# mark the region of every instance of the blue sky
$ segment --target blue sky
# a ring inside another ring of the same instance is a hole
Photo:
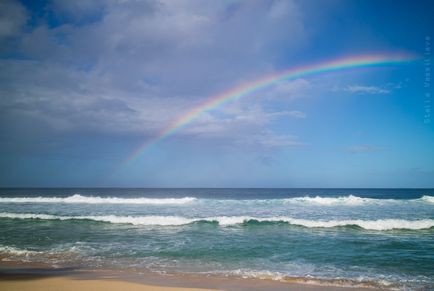
[[[69,187],[90,186],[161,187],[434,187],[434,117],[426,112],[433,103],[432,85],[425,87],[426,69],[433,66],[424,62],[424,51],[432,45],[426,39],[434,37],[433,2],[429,1],[323,1],[137,1],[133,0],[83,1],[20,1],[4,0],[0,5],[0,186]],[[133,163],[123,166],[125,160],[140,146],[173,120],[206,99],[240,84],[299,65],[306,65],[350,55],[376,54],[406,53],[420,56],[418,61],[398,66],[342,71],[282,82],[201,115],[192,123],[146,151]]]

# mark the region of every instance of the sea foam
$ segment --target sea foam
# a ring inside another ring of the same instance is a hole
[[[305,197],[301,197],[289,198],[285,199],[285,203],[299,203],[314,204],[330,206],[335,205],[340,205],[357,206],[367,204],[378,204],[386,202],[398,201],[393,199],[384,199],[364,198],[352,195],[347,196],[335,197],[319,197],[321,196],[311,197],[307,196]]]
[[[386,288],[389,290],[394,290],[392,283],[386,280],[374,277],[367,278],[358,276],[353,276],[355,277],[346,279],[342,278],[337,278],[317,277],[309,275],[305,276],[305,272],[310,273],[315,266],[308,266],[307,270],[299,275],[288,275],[290,274],[275,271],[263,270],[239,269],[227,271],[208,272],[210,273],[219,275],[239,277],[247,279],[251,278],[255,279],[272,280],[283,282],[297,283],[328,287],[339,287],[358,288],[356,287],[365,288]],[[299,264],[297,267],[301,268],[305,266]],[[398,290],[402,289],[395,289]]]
[[[6,254],[22,256],[26,256],[30,255],[41,254],[42,252],[24,249],[22,249],[10,246],[1,246],[0,244],[0,254]]]
[[[310,196],[289,198],[284,199],[284,203],[289,203],[308,204],[312,205],[333,206],[352,206],[375,205],[393,204],[418,203],[425,203],[434,204],[434,197],[432,196],[425,195],[420,198],[412,199],[386,199],[370,198],[360,197],[353,195],[347,195],[349,196],[331,197],[323,197],[319,196],[311,197]]]
[[[79,194],[75,194],[67,197],[6,197],[0,198],[0,203],[55,203],[88,204],[151,204],[155,205],[170,204],[184,204],[191,203],[197,199],[193,197],[173,198],[126,198],[110,197],[88,196],[83,196]]]
[[[222,226],[226,226],[256,222],[284,223],[311,228],[327,228],[351,226],[356,226],[368,230],[374,230],[381,231],[397,229],[417,230],[426,229],[434,228],[434,219],[409,220],[401,219],[389,219],[367,220],[356,219],[354,220],[313,220],[301,219],[283,216],[281,217],[261,217],[239,216],[226,216],[206,217],[190,218],[178,216],[117,216],[113,215],[99,216],[62,216],[46,214],[14,213],[0,213],[0,218],[21,219],[50,220],[87,220],[117,224],[126,224],[150,226],[177,226],[190,224],[196,222],[212,222],[217,223]]]
[[[133,198],[109,197],[91,196],[84,196],[79,194],[75,194],[67,197],[0,197],[0,203],[45,203],[86,204],[143,204],[156,205],[175,204],[179,205],[188,204],[197,201],[205,201],[210,202],[217,201],[223,203],[268,203],[301,204],[327,206],[353,206],[374,205],[412,203],[419,203],[434,204],[434,197],[428,195],[415,199],[383,199],[359,197],[354,195],[335,197],[325,197],[317,196],[313,197],[309,196],[278,199],[240,200],[222,199],[209,199],[211,198],[200,199],[193,197],[171,198],[147,198],[143,197]]]
[[[434,205],[434,196],[425,195],[421,197],[420,200],[425,201],[423,202],[433,203]]]

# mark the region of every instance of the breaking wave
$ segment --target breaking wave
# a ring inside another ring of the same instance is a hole
[[[42,252],[32,250],[22,249],[10,246],[4,246],[0,245],[0,254],[6,254],[13,255],[26,256],[30,255],[41,254]]]
[[[425,202],[432,203],[434,204],[434,196],[425,195],[419,199],[423,201]]]
[[[313,204],[328,205],[361,205],[366,204],[379,203],[389,201],[386,199],[382,199],[364,198],[352,195],[347,196],[335,197],[322,197],[318,196],[314,197],[308,197],[310,196],[284,199],[288,203],[293,202]]]
[[[79,194],[75,194],[67,197],[6,197],[0,198],[0,203],[55,203],[88,204],[151,204],[155,205],[170,204],[184,204],[191,203],[197,199],[193,197],[173,198],[126,198],[110,197],[88,196],[83,196]]]
[[[216,201],[226,203],[236,202],[255,203],[265,203],[302,204],[326,206],[352,206],[377,205],[416,202],[423,203],[434,204],[434,197],[426,195],[420,198],[414,199],[381,199],[360,197],[352,195],[336,197],[325,197],[317,196],[313,197],[309,196],[278,199],[241,200],[219,199],[211,199],[207,198],[201,199],[193,197],[171,198],[147,198],[143,197],[133,198],[108,197],[92,196],[84,196],[79,194],[66,197],[0,197],[0,203],[54,203],[77,204],[136,204],[163,205],[167,204],[178,205],[188,204],[197,201]]]
[[[310,196],[290,198],[285,199],[285,203],[297,203],[318,205],[329,206],[350,206],[373,205],[379,205],[386,204],[415,202],[430,203],[434,203],[434,197],[432,196],[424,195],[423,197],[415,199],[386,199],[368,198],[360,197],[352,195],[347,196],[333,197],[323,197],[319,196],[311,197]]]
[[[117,216],[113,215],[99,216],[63,216],[46,214],[6,213],[0,213],[0,218],[19,219],[50,220],[87,220],[117,224],[127,224],[149,226],[177,226],[200,222],[217,223],[222,226],[262,223],[283,223],[310,228],[322,228],[345,227],[355,226],[363,229],[370,230],[383,231],[396,229],[407,230],[416,230],[429,229],[434,227],[434,219],[409,220],[401,219],[357,220],[313,220],[301,219],[283,216],[284,217],[260,217],[238,216],[219,216],[213,217],[191,218],[176,216]]]
[[[227,277],[240,277],[246,279],[256,279],[280,281],[281,282],[296,283],[313,285],[325,287],[337,287],[360,288],[380,288],[384,288],[388,290],[402,290],[394,288],[393,283],[381,278],[371,277],[365,277],[355,276],[352,278],[337,278],[317,277],[309,275],[301,274],[298,276],[291,276],[285,273],[275,271],[242,269],[235,269],[237,270],[225,271],[217,271],[205,273],[205,274],[218,275],[223,275]],[[302,268],[302,265],[298,266]]]

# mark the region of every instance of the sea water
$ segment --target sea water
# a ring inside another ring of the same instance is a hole
[[[199,274],[280,280],[298,280],[303,282],[328,285],[369,286],[398,289],[434,289],[434,189],[126,189],[122,188],[52,189],[0,189],[0,260],[43,263],[55,266],[79,266],[88,268],[144,270],[164,273]]]

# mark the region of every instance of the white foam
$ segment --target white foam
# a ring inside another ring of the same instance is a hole
[[[222,275],[228,277],[240,277],[246,279],[252,279],[271,280],[283,282],[287,282],[319,286],[328,287],[344,287],[355,288],[359,287],[364,288],[371,288],[375,287],[386,288],[389,290],[394,290],[391,282],[378,278],[351,277],[347,278],[337,277],[339,278],[328,278],[324,276],[313,276],[308,274],[312,272],[312,267],[308,266],[308,270],[304,272],[301,270],[292,275],[276,271],[262,270],[239,269],[227,271],[223,271],[205,272],[205,274],[213,274]],[[306,265],[298,267],[305,267]]]
[[[16,255],[21,256],[25,256],[39,254],[43,252],[41,252],[23,249],[21,249],[9,246],[0,246],[0,253],[3,254]]]
[[[0,197],[0,203],[54,203],[77,204],[138,204],[161,205],[170,204],[179,205],[188,204],[199,200],[194,197],[172,198],[128,198],[112,197],[84,196],[79,194],[75,194],[67,197]],[[311,197],[310,196],[281,199],[239,200],[224,200],[204,199],[211,201],[218,201],[226,203],[232,203],[236,202],[241,203],[266,203],[276,201],[288,204],[302,204],[326,206],[351,206],[376,205],[380,205],[388,203],[401,203],[418,202],[434,204],[434,196],[426,195],[417,199],[380,199],[359,197],[354,195],[334,197],[323,197],[319,196]]]
[[[279,272],[274,272],[265,270],[261,271],[251,270],[237,269],[232,271],[220,272],[221,273],[230,275],[228,276],[233,276],[240,277],[246,279],[252,278],[255,279],[262,279],[269,280],[284,281],[284,280],[287,276],[286,274]]]
[[[23,219],[48,220],[88,220],[104,222],[124,224],[143,225],[160,225],[164,226],[175,225],[173,226],[189,224],[197,220],[198,219],[193,219],[175,216],[117,216],[113,215],[99,216],[64,216],[45,214],[17,213],[0,213],[0,218]]]
[[[433,203],[434,205],[434,196],[425,195],[421,197],[420,200],[425,201],[423,202]]]
[[[368,230],[376,230],[381,231],[385,230],[402,229],[415,230],[428,229],[434,227],[434,219],[409,220],[401,219],[357,220],[314,220],[300,219],[288,217],[261,217],[239,216],[224,216],[195,218],[191,218],[176,216],[117,216],[113,215],[101,216],[61,216],[46,214],[5,213],[0,213],[0,218],[25,219],[50,220],[88,220],[112,223],[152,226],[175,226],[184,225],[199,221],[216,222],[222,226],[226,226],[240,224],[251,221],[268,222],[285,222],[289,224],[302,226],[310,228],[329,228],[343,226],[356,226]]]
[[[375,205],[380,205],[398,203],[410,203],[419,202],[431,204],[434,204],[434,196],[424,195],[423,197],[415,199],[387,199],[365,198],[352,195],[347,196],[333,197],[324,197],[318,196],[312,197],[308,196],[302,197],[297,197],[284,199],[284,203],[293,203],[306,204],[326,206],[352,206]]]
[[[434,219],[411,220],[397,219],[390,219],[368,220],[341,220],[319,221],[300,219],[288,219],[287,222],[294,225],[298,225],[311,228],[328,228],[342,226],[350,226],[352,225],[360,227],[367,230],[385,230],[402,229],[415,230],[428,229],[434,227]]]
[[[90,204],[151,204],[155,205],[170,204],[184,204],[191,203],[197,199],[193,197],[173,198],[126,198],[110,197],[88,196],[83,196],[79,194],[75,194],[67,197],[6,197],[0,198],[0,203],[55,203]]]
[[[284,199],[286,203],[296,202],[297,203],[303,203],[323,205],[343,205],[356,206],[366,204],[380,203],[388,201],[390,199],[382,199],[364,198],[352,195],[347,196],[335,197],[322,197],[318,196],[314,197],[308,197],[310,196]]]

